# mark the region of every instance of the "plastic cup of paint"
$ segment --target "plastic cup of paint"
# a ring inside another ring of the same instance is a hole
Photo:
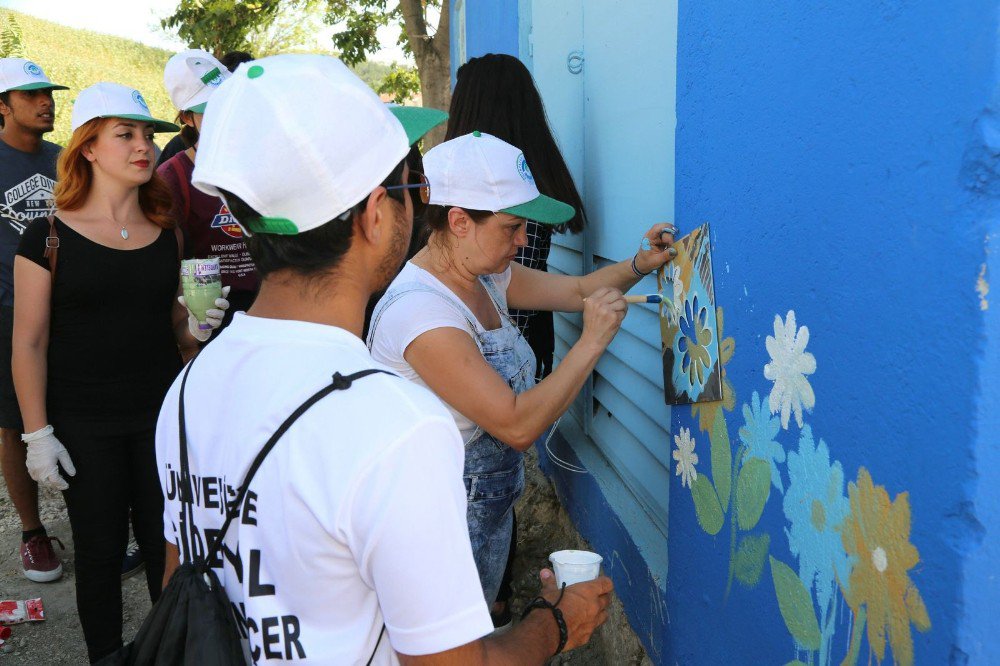
[[[206,314],[207,310],[215,307],[215,299],[222,297],[220,262],[218,257],[212,257],[205,259],[183,260],[181,264],[181,283],[186,305],[199,322],[199,329],[208,330],[212,327],[207,323]]]
[[[599,575],[603,558],[598,554],[589,551],[575,550],[563,550],[552,553],[549,558],[554,570],[557,586],[561,588],[564,582],[567,586],[577,583],[593,580]]]

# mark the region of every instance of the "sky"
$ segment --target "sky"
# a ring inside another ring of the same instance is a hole
[[[185,45],[177,39],[166,34],[159,28],[159,20],[171,14],[178,0],[0,0],[0,7],[11,9],[68,26],[124,37],[169,50],[181,50]],[[388,63],[407,60],[401,50],[395,46],[399,33],[398,29],[384,28],[379,31],[380,42],[387,46],[373,56],[372,60]],[[331,26],[325,39],[335,30]]]

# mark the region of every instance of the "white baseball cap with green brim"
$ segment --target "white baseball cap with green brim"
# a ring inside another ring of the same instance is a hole
[[[180,127],[172,123],[153,118],[143,97],[138,90],[119,84],[107,82],[101,82],[84,89],[78,95],[72,109],[71,127],[74,131],[87,122],[96,118],[122,118],[152,124],[155,132],[178,132]]]
[[[47,89],[56,90],[68,90],[68,87],[52,83],[38,65],[29,60],[21,58],[1,58],[0,63],[0,93],[11,91],[26,91]]]
[[[341,219],[383,182],[408,153],[412,144],[448,116],[440,111],[415,107],[389,107],[339,60],[333,57],[309,54],[282,54],[244,63],[218,87],[206,109],[200,133],[198,157],[192,177],[194,187],[225,200],[224,191],[237,196],[261,216],[250,224],[237,220],[245,232],[295,235]]]
[[[204,113],[208,100],[225,79],[231,74],[222,63],[206,51],[195,49],[179,52],[168,60],[164,70],[164,82],[174,106],[181,111],[189,111],[195,113]]]
[[[572,206],[541,194],[538,190],[522,152],[517,148],[489,134],[476,131],[445,142],[428,151],[423,160],[424,173],[429,182],[430,190],[429,204],[505,213],[548,225],[560,225],[573,218],[575,210]]]

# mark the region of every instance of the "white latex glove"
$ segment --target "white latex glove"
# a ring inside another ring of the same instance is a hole
[[[222,289],[222,297],[215,300],[216,309],[207,309],[206,314],[206,323],[212,328],[205,330],[201,329],[197,317],[188,309],[189,318],[188,323],[189,330],[193,337],[200,342],[205,342],[210,338],[214,331],[220,327],[224,318],[226,310],[231,306],[227,299],[231,287],[227,286]],[[187,309],[186,302],[183,296],[178,296],[178,302]]]
[[[68,475],[74,476],[76,471],[68,452],[58,439],[54,435],[52,426],[48,425],[32,433],[24,434],[20,437],[27,445],[26,466],[31,478],[40,484],[60,491],[68,489],[68,482],[59,474],[59,463]]]

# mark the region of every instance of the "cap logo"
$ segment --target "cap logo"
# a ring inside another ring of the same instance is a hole
[[[523,153],[518,155],[516,165],[518,173],[524,181],[534,183],[534,179],[529,169]]]
[[[25,63],[23,68],[25,72],[29,75],[37,77],[43,76],[43,73],[40,67],[34,63],[29,61]]]
[[[144,108],[148,115],[149,111],[148,106],[140,92],[137,90],[133,90],[131,96],[134,102]]]
[[[201,77],[201,80],[204,84],[212,86],[219,86],[222,82],[222,75],[220,69],[216,67]]]

